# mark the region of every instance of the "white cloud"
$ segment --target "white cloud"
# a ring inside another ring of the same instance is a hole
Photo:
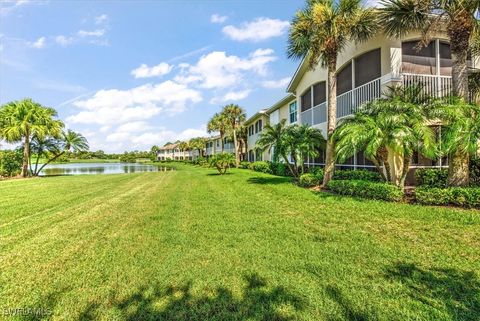
[[[247,98],[251,91],[250,89],[245,89],[247,90],[235,91],[231,91],[220,97],[215,97],[211,99],[210,103],[215,104],[228,102],[237,101]]]
[[[104,126],[148,119],[163,112],[172,115],[185,111],[188,104],[193,104],[202,101],[202,96],[200,92],[184,85],[169,80],[155,85],[148,84],[126,90],[113,89],[107,90],[101,90],[94,94],[91,98],[75,102],[74,105],[82,109],[79,113],[68,117],[67,121],[73,123],[98,124]]]
[[[54,37],[56,43],[57,43],[62,46],[67,46],[73,43],[75,39],[73,37],[69,37],[61,35]]]
[[[135,122],[130,122],[123,124],[118,127],[116,131],[119,132],[126,132],[130,133],[143,132],[147,131],[153,128],[148,122],[144,121],[133,121]]]
[[[273,37],[277,37],[281,36],[288,30],[290,23],[286,21],[261,17],[254,20],[254,21],[242,23],[238,28],[232,25],[227,25],[222,29],[223,33],[227,35],[231,39],[239,41],[251,41],[256,42],[268,39]]]
[[[103,15],[100,15],[96,17],[95,18],[95,23],[96,25],[100,25],[108,22],[108,18],[109,19],[107,15],[105,14],[101,14]]]
[[[173,69],[173,65],[170,65],[164,62],[161,63],[155,66],[149,67],[145,64],[143,64],[139,67],[131,71],[131,74],[136,78],[145,78],[158,76],[162,76],[167,74]]]
[[[286,77],[278,80],[266,80],[262,82],[262,86],[265,88],[270,89],[287,88],[286,87],[289,83],[291,79],[290,77]]]
[[[248,72],[263,76],[267,73],[267,65],[271,62],[277,59],[273,54],[275,52],[271,49],[258,49],[245,58],[241,58],[234,55],[228,56],[225,52],[215,51],[201,57],[195,65],[182,65],[182,71],[174,78],[179,82],[188,84],[195,83],[200,87],[209,89],[216,88],[225,88],[235,86],[240,84]]]
[[[44,37],[40,37],[34,42],[29,43],[29,46],[33,48],[40,49],[45,47],[46,43],[46,38]]]
[[[29,0],[3,0],[1,1],[0,2],[0,15],[6,15],[13,11],[18,9],[26,5],[33,4],[39,5],[40,4],[44,4],[48,2],[49,1],[43,0],[35,0],[37,1]]]
[[[105,29],[98,29],[91,31],[80,30],[76,33],[81,37],[100,37],[104,35],[106,31]]]
[[[64,81],[55,81],[44,79],[32,79],[31,82],[36,88],[43,90],[70,93],[79,93],[84,92],[87,90],[85,87],[78,85],[68,83]]]
[[[218,23],[220,24],[225,22],[228,18],[228,16],[222,16],[218,14],[213,14],[210,19],[211,23]]]

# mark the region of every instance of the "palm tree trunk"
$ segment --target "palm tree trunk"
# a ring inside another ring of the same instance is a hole
[[[402,175],[400,181],[400,186],[402,190],[404,189],[405,185],[405,181],[407,176],[410,169],[411,159],[413,158],[409,157],[404,157],[403,164],[403,170]]]
[[[221,131],[220,135],[221,137],[221,152],[223,155],[224,151],[224,135]]]
[[[452,79],[453,95],[464,98],[467,102],[469,97],[468,88],[467,57],[470,36],[473,28],[471,18],[467,12],[464,14],[458,14],[455,19],[455,21],[450,24],[447,30],[451,43],[452,63]]]
[[[332,59],[328,65],[328,111],[327,134],[326,157],[324,175],[322,186],[326,187],[328,183],[332,178],[334,173],[335,165],[335,143],[332,136],[336,127],[336,83],[336,57]]]
[[[291,165],[286,154],[283,154],[281,155],[284,160],[286,164],[289,169],[290,173],[294,176],[295,176],[294,170]]]
[[[468,154],[460,152],[456,152],[449,156],[449,162],[448,177],[447,182],[448,186],[469,186],[469,158]]]
[[[403,173],[404,165],[403,159],[404,159],[402,155],[389,148],[387,148],[388,152],[388,160],[390,167],[390,182],[397,186],[400,186],[401,178]]]
[[[370,159],[381,176],[384,181],[388,181],[388,180],[384,171],[380,163],[376,158],[371,158],[373,159]]]
[[[236,132],[236,129],[233,130],[234,142],[235,158],[236,166],[238,169],[239,165],[239,157],[238,144]]]
[[[23,177],[27,177],[28,175],[28,167],[30,156],[30,134],[28,130],[27,130],[25,134],[24,147],[23,157],[23,161],[21,175]]]
[[[38,176],[38,175],[42,170],[42,169],[50,163],[52,162],[65,153],[65,151],[62,152],[56,155],[52,158],[47,160],[47,162],[41,166],[38,170],[39,171],[35,171],[34,176]]]

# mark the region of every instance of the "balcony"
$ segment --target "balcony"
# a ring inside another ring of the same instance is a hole
[[[405,86],[416,84],[423,84],[423,95],[431,97],[438,98],[450,95],[452,91],[452,81],[451,76],[432,75],[403,73],[400,78],[393,78],[389,75],[386,77],[380,77],[354,89],[337,96],[337,118],[342,118],[351,115],[356,112],[361,105],[365,103],[381,97],[386,85],[400,82]],[[300,123],[311,126],[322,124],[327,121],[327,102],[324,102],[310,109],[300,113]]]

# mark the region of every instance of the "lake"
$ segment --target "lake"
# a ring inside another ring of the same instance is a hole
[[[48,165],[40,172],[40,176],[76,175],[84,175],[113,174],[148,172],[170,171],[174,169],[170,167],[132,163],[68,163],[66,164],[52,164]]]

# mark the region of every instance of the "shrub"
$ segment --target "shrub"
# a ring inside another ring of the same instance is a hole
[[[251,164],[247,161],[242,161],[241,163],[240,161],[239,167],[243,169],[247,169],[249,168],[249,164]]]
[[[229,153],[220,153],[222,154],[217,154],[213,156],[209,159],[209,163],[211,167],[215,167],[221,175],[225,174],[228,169],[229,168],[235,165],[235,157],[233,154]]]
[[[0,151],[0,177],[10,177],[18,175],[21,171],[23,160],[23,155],[21,150],[17,149],[18,150],[6,150]]]
[[[417,187],[415,193],[415,198],[418,203],[429,205],[454,205],[472,208],[480,208],[480,188],[468,187],[435,188],[423,187]]]
[[[335,170],[333,179],[336,180],[361,180],[365,181],[378,182],[382,181],[382,179],[379,173],[374,171],[364,170]]]
[[[207,159],[204,157],[201,156],[196,158],[190,162],[194,165],[205,166],[208,164]]]
[[[290,175],[289,170],[286,164],[278,162],[274,163],[270,163],[270,167],[272,172],[274,175],[282,176],[286,176]]]
[[[356,196],[364,198],[371,199],[391,201],[401,201],[403,198],[403,193],[401,189],[395,186],[385,183],[377,182],[373,182],[358,180],[333,180],[329,182],[328,187],[332,192],[343,195]]]
[[[305,173],[301,175],[299,179],[299,185],[303,187],[311,187],[319,185],[322,182],[312,173]]]
[[[324,173],[324,169],[319,167],[312,169],[311,172],[316,178],[319,182],[320,185],[323,181]]]
[[[415,172],[415,179],[418,186],[423,186],[433,188],[444,188],[447,186],[448,170],[444,169],[438,169],[431,168],[427,169],[417,169]]]
[[[268,162],[264,161],[258,161],[249,164],[249,168],[255,171],[265,173],[272,174],[272,171]]]
[[[471,158],[470,167],[470,184],[473,186],[480,186],[480,157],[472,159]]]

